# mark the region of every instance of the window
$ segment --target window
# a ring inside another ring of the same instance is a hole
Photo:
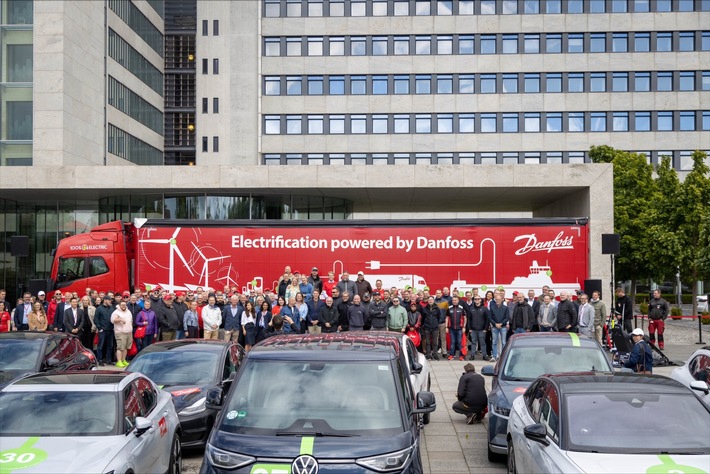
[[[388,94],[388,77],[383,75],[372,76],[372,95],[384,95]]]
[[[286,50],[287,56],[301,56],[302,52],[301,47],[301,40],[300,36],[295,38],[286,38]]]
[[[628,52],[628,33],[613,33],[612,38],[612,52],[618,53],[619,52]]]
[[[671,7],[671,0],[657,0],[656,9],[657,12],[669,12],[672,10]]]
[[[584,132],[584,112],[570,112],[568,115],[568,132]]]
[[[123,399],[124,405],[123,409],[124,419],[124,433],[128,433],[134,429],[137,417],[142,416],[140,399],[133,383],[123,390]]]
[[[635,41],[634,39],[634,47],[636,52],[650,52],[650,33],[646,32],[638,32],[634,34]]]
[[[617,92],[628,92],[629,88],[628,86],[629,80],[629,74],[626,72],[613,72],[612,75],[612,91]]]
[[[302,117],[299,115],[286,115],[286,134],[302,134]]]
[[[453,75],[437,75],[437,94],[449,94],[453,93]]]
[[[202,36],[208,36],[209,32],[208,33],[209,24],[208,20],[203,20],[202,23]]]
[[[710,71],[704,71],[702,72],[701,85],[701,90],[705,91],[710,90]]]
[[[394,36],[394,55],[409,55],[409,36]]]
[[[646,92],[650,91],[650,72],[636,72],[634,79],[634,90],[637,92]]]
[[[607,0],[589,0],[590,4],[590,13],[605,13],[605,1]]]
[[[484,113],[480,115],[481,129],[481,133],[496,133],[497,129],[496,114],[492,113]]]
[[[651,131],[651,112],[635,112],[635,124],[634,131]]]
[[[343,37],[334,36],[329,38],[329,56],[343,56],[345,51],[344,47],[345,43]]]
[[[286,7],[286,11],[287,17],[302,17],[302,8],[300,0],[286,0],[287,2]]]
[[[467,75],[459,75],[459,83],[458,88],[459,94],[473,94],[475,90],[475,80],[473,74]],[[710,73],[708,76],[708,86],[710,86]]]
[[[157,394],[153,388],[152,384],[146,379],[141,377],[134,382],[138,393],[143,403],[144,410],[144,414],[149,414],[154,409],[157,404]]]
[[[679,81],[678,90],[683,91],[695,91],[695,71],[681,71],[679,74]]]
[[[583,1],[585,0],[567,0],[567,13],[575,13],[573,14],[583,13]]]
[[[606,123],[606,112],[591,112],[590,117],[590,132],[605,132],[607,128]]]
[[[344,0],[329,0],[329,15],[333,17],[342,17],[345,15],[345,11]]]
[[[672,88],[673,81],[672,72],[657,72],[657,84],[656,91],[672,91],[673,87]]]
[[[350,16],[355,17],[362,17],[366,16],[366,0],[350,0]]]
[[[699,48],[703,51],[710,51],[710,31],[703,31],[701,34],[701,48]],[[710,0],[709,0],[708,4],[710,7]],[[707,10],[710,11],[710,8]]]
[[[415,94],[431,94],[431,75],[416,75],[415,78]]]
[[[580,53],[584,52],[584,41],[583,34],[579,33],[570,33],[568,36],[568,53]]]
[[[351,76],[350,87],[350,95],[364,95],[367,93],[366,86],[366,76]]]
[[[562,92],[562,73],[546,73],[546,92],[551,93],[557,93]]]
[[[324,91],[324,80],[323,76],[308,76],[308,95],[323,95]]]
[[[518,38],[517,34],[504,34],[502,37],[502,54],[518,54]]]
[[[430,114],[416,114],[415,117],[415,127],[416,133],[431,133],[431,129],[432,119]]]
[[[524,131],[529,133],[532,132],[540,132],[541,128],[541,113],[524,113]]]
[[[420,16],[427,16],[431,15],[431,4],[430,0],[415,0],[415,15]]]
[[[213,61],[213,74],[217,75],[218,73],[219,75],[219,60],[218,58],[214,58]]]
[[[506,153],[502,153],[502,164],[518,164],[519,160],[519,154],[516,152],[504,152]]]
[[[525,73],[524,76],[524,93],[540,93],[540,74],[536,73]]]
[[[323,37],[309,37],[307,42],[308,44],[308,56],[323,56]]]
[[[481,74],[480,79],[481,94],[495,94],[497,90],[496,85],[496,74]]]
[[[579,152],[572,151],[568,152],[568,162],[571,163],[577,163],[581,164],[584,163],[585,159],[585,152]]]
[[[453,133],[453,114],[437,114],[437,133]]]
[[[656,35],[656,51],[661,52],[670,52],[672,49],[672,33],[668,32],[658,32]]]
[[[219,20],[213,20],[213,36],[219,36]]]
[[[679,114],[679,129],[682,131],[695,131],[696,127],[695,126],[695,111],[681,111]]]
[[[540,52],[540,34],[524,34],[524,52],[527,54],[536,54]]]
[[[366,134],[366,115],[352,115],[350,123],[351,123],[351,134]]]
[[[437,0],[437,15],[444,16],[453,15],[453,0]]]
[[[514,73],[511,74],[503,74],[502,79],[502,93],[518,93],[518,75]]]
[[[474,4],[473,0],[459,0],[459,15],[473,15],[474,13]]]
[[[345,134],[345,115],[329,115],[329,134]]]
[[[281,94],[280,77],[276,76],[267,76],[265,79],[265,87],[264,94],[271,96],[277,96]]]
[[[350,38],[350,54],[353,56],[362,56],[366,55],[366,37],[362,36],[354,36]]]
[[[213,136],[213,152],[219,152],[219,137],[217,136]]]
[[[307,4],[308,12],[308,17],[322,17],[324,11],[323,4],[323,0],[308,0],[308,6]]]
[[[280,116],[276,115],[266,115],[264,125],[264,134],[281,134],[280,127]]]
[[[388,134],[388,119],[387,115],[376,114],[372,116],[372,134]]]
[[[437,38],[437,54],[442,55],[448,55],[453,54],[453,36],[449,35],[438,35]]]
[[[496,54],[496,35],[482,35],[480,39],[481,54]]]
[[[658,112],[657,117],[657,131],[673,131],[673,113],[669,111],[661,111],[663,112]]]
[[[540,1],[538,0],[525,0],[524,5],[524,13],[527,14],[539,14],[540,12]]]
[[[301,76],[287,76],[286,81],[286,87],[287,95],[302,95],[302,80]]]
[[[568,92],[584,92],[584,73],[568,73]]]
[[[204,152],[208,152],[208,138],[207,136],[203,136],[202,139],[202,144],[201,151]]]
[[[710,130],[710,111],[702,111],[701,128],[704,132]]]
[[[409,16],[409,0],[394,0],[394,16]]]
[[[545,13],[550,14],[559,14],[562,12],[561,3],[562,5],[562,0],[546,0],[545,5]]]
[[[458,54],[462,55],[467,54],[474,54],[474,35],[460,35],[458,43]]]
[[[590,36],[590,47],[589,51],[592,53],[600,53],[606,51],[606,33],[592,33]]]
[[[518,9],[517,0],[502,0],[502,13],[505,14],[516,14],[518,13]]]
[[[498,0],[480,0],[480,3],[481,15],[495,15],[496,13],[496,1]]]
[[[386,36],[376,36],[372,38],[372,55],[378,56],[381,55],[388,55],[388,40]]]
[[[691,32],[679,32],[679,39],[678,50],[686,52],[690,51],[694,51],[694,32],[690,31]]]
[[[409,116],[404,114],[395,114],[393,119],[394,121],[394,134],[406,134],[410,133],[409,130]]]
[[[280,17],[280,0],[265,0],[265,8],[264,13],[265,17],[274,18]]]
[[[518,118],[518,113],[502,113],[502,124],[504,133],[515,133],[519,131]]]
[[[614,13],[624,13],[628,11],[627,0],[612,0],[612,6],[611,4],[612,10],[610,10]]]
[[[613,131],[629,131],[629,116],[628,112],[613,112],[612,116],[613,122],[612,120],[612,125]]]
[[[634,12],[649,12],[650,10],[650,5],[649,7],[650,0],[633,0],[634,2]]]
[[[415,54],[420,55],[427,55],[431,54],[431,36],[415,36]]]
[[[344,76],[329,76],[329,95],[343,95],[345,92],[345,85]]]
[[[215,114],[219,113],[219,98],[213,98],[213,113]]]
[[[208,113],[208,107],[209,101],[207,98],[203,98],[202,101],[202,113],[204,114]]]
[[[562,34],[546,34],[545,38],[546,44],[546,53],[562,53]]]
[[[374,0],[372,3],[372,16],[387,16],[388,13],[387,8],[388,5],[386,0]]]
[[[394,94],[399,95],[406,94],[410,94],[409,87],[409,76],[403,75],[394,76]]]
[[[694,9],[693,0],[679,0],[678,5],[678,11],[693,11]]]
[[[590,92],[606,92],[606,73],[590,73]]]
[[[202,59],[202,74],[208,74],[209,63],[208,59]]]
[[[474,133],[475,118],[474,114],[459,114],[458,125],[458,133]]]

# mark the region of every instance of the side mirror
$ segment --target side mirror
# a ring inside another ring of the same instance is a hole
[[[144,417],[136,417],[135,422],[135,433],[138,438],[153,427],[150,420]]]
[[[495,369],[494,365],[486,365],[481,369],[481,373],[482,375],[491,376],[495,375]]]
[[[411,411],[413,412],[411,413],[418,414],[430,413],[436,410],[436,401],[435,396],[432,392],[422,391],[417,394],[417,407]]]
[[[702,381],[692,381],[690,384],[690,389],[693,390],[703,392],[707,396],[710,392],[710,388],[706,382]]]
[[[224,391],[221,387],[210,388],[207,393],[205,402],[205,406],[209,409],[213,409],[217,410],[221,409],[223,402],[224,395]]]
[[[423,365],[415,361],[416,362],[413,362],[411,366],[411,370],[410,370],[412,374],[420,374],[423,368]]]
[[[524,427],[524,433],[525,437],[533,441],[535,441],[547,446],[550,444],[547,438],[547,432],[546,427],[542,424],[538,423]]]

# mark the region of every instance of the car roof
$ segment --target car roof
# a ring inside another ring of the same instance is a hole
[[[581,336],[575,333],[536,332],[522,333],[512,335],[510,339],[505,345],[512,344],[519,346],[526,346],[530,347],[545,346],[569,346],[592,347],[599,347],[597,341],[586,336]]]
[[[75,336],[61,332],[54,332],[16,331],[10,332],[0,333],[0,340],[15,339],[31,340],[35,340],[53,338],[76,338]]]
[[[692,394],[684,385],[666,376],[647,374],[607,373],[603,374],[585,373],[560,373],[558,374],[549,374],[542,376],[557,385],[562,393],[602,393],[619,392],[632,393],[636,392],[651,393],[661,393],[676,392],[680,394]]]
[[[106,370],[89,370],[85,371],[67,372],[53,374],[47,373],[41,373],[27,376],[20,379],[3,390],[7,392],[16,391],[71,391],[114,392],[120,390],[140,375],[136,373]]]
[[[217,352],[222,352],[225,348],[234,345],[231,341],[196,339],[182,339],[180,340],[156,342],[143,349],[139,354],[146,354],[154,352],[175,351]]]
[[[299,360],[305,358],[309,360],[328,360],[332,359],[341,360],[389,360],[395,358],[399,352],[400,340],[393,336],[366,331],[360,332],[329,333],[321,334],[288,334],[269,337],[252,348],[247,357],[254,358]]]

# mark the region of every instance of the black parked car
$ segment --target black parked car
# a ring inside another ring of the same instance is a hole
[[[61,372],[96,369],[97,364],[96,358],[92,351],[84,347],[77,337],[62,332],[38,332],[20,331],[14,332],[0,333],[0,388],[25,375],[41,372],[57,373]]]
[[[163,390],[171,393],[179,417],[182,430],[182,447],[200,447],[205,443],[219,411],[205,406],[205,397],[209,389],[217,387],[225,388],[233,378],[244,356],[244,350],[241,345],[229,341],[190,339],[154,343],[136,355],[125,371],[139,372],[145,375]]]

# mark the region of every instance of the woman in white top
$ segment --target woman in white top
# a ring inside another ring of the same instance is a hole
[[[254,306],[250,300],[245,303],[245,308],[241,317],[241,324],[243,333],[245,340],[245,350],[248,352],[255,343],[256,335],[255,325],[256,323],[256,314]]]

